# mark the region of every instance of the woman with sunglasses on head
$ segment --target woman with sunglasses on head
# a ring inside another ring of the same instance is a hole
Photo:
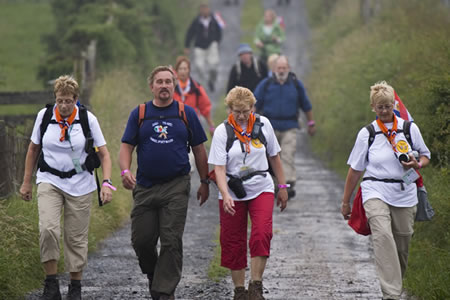
[[[374,138],[369,147],[369,129],[363,128],[359,131],[355,144],[348,160],[349,168],[346,180],[341,210],[345,220],[349,219],[351,213],[350,198],[360,178],[364,174],[361,186],[363,206],[367,217],[372,236],[376,268],[382,291],[383,299],[400,299],[402,291],[402,281],[407,267],[409,246],[412,235],[416,211],[416,206],[418,202],[416,184],[408,182],[403,179],[406,174],[410,176],[416,174],[415,170],[425,167],[429,163],[430,152],[424,142],[419,129],[415,123],[411,123],[410,132],[412,145],[408,142],[408,138],[405,134],[406,122],[394,114],[394,89],[384,81],[372,86],[370,92],[370,104],[377,117],[371,124],[375,132]],[[413,149],[419,153],[417,159],[413,154]]]
[[[234,299],[244,299],[257,300],[264,299],[262,292],[263,288],[262,279],[267,260],[270,254],[270,243],[272,236],[272,217],[274,202],[274,183],[268,171],[270,165],[279,184],[279,191],[277,195],[277,204],[283,212],[287,204],[287,189],[279,154],[280,148],[271,125],[267,118],[254,114],[253,109],[256,99],[249,89],[241,87],[234,87],[226,97],[225,102],[230,112],[227,122],[220,124],[215,131],[209,155],[209,163],[215,165],[216,180],[219,190],[221,261],[221,265],[231,270],[232,279],[234,284]],[[248,292],[245,288],[245,269],[247,265],[247,227],[248,215],[251,221],[251,231],[249,243],[251,259],[251,279],[249,283]]]

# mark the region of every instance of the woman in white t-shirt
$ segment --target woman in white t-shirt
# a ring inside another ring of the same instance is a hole
[[[374,141],[369,149],[369,132],[365,127],[359,131],[355,144],[348,160],[349,167],[342,202],[341,212],[345,219],[350,219],[350,198],[360,178],[365,170],[361,185],[363,205],[367,216],[372,236],[377,273],[380,281],[383,299],[399,299],[402,291],[402,279],[406,271],[410,239],[413,233],[413,226],[418,202],[416,185],[403,179],[409,173],[416,174],[415,170],[425,167],[429,163],[430,152],[424,142],[418,127],[415,123],[411,123],[411,140],[414,148],[409,144],[403,132],[405,121],[394,114],[394,89],[384,81],[371,86],[370,96],[371,106],[377,117],[372,123],[376,133]],[[402,161],[398,158],[406,154],[410,161]],[[420,154],[417,160],[412,153],[413,149]]]
[[[103,182],[100,193],[102,205],[111,201],[113,188],[111,180],[111,161],[101,129],[95,116],[76,105],[79,94],[79,87],[76,81],[70,76],[61,76],[54,83],[55,105],[41,110],[37,116],[26,157],[23,183],[20,189],[20,193],[23,199],[29,202],[32,198],[32,172],[39,159],[38,170],[36,175],[38,208],[39,215],[40,249],[41,259],[46,275],[43,299],[61,299],[57,274],[57,267],[60,254],[59,242],[61,233],[60,218],[64,210],[64,250],[65,266],[71,277],[67,299],[81,299],[81,285],[82,271],[87,261],[89,220],[91,204],[94,192],[97,188],[91,166],[95,165],[90,158],[86,161],[88,154],[84,148],[97,147],[103,175]],[[80,123],[88,124],[93,141],[90,147],[86,147],[85,132],[87,128]],[[48,126],[41,134],[41,125],[45,119]]]
[[[228,94],[225,101],[230,111],[227,124],[223,123],[217,127],[212,142],[208,162],[215,165],[216,181],[220,192],[219,197],[220,219],[221,265],[231,270],[232,278],[235,288],[235,294],[234,299],[246,299],[248,293],[251,299],[264,299],[262,295],[262,278],[267,259],[270,253],[270,243],[272,236],[272,218],[274,199],[274,183],[268,171],[270,164],[279,184],[279,191],[277,197],[277,204],[283,212],[287,204],[287,194],[285,180],[279,154],[280,148],[271,125],[266,117],[258,117],[252,112],[256,100],[249,88],[235,87]],[[245,288],[245,269],[247,265],[247,225],[249,215],[252,225],[249,243],[251,258],[251,279],[247,292]],[[231,147],[227,149],[228,136],[233,137]],[[257,134],[260,129],[264,135]]]

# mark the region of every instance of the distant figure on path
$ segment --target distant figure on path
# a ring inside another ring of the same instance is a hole
[[[285,38],[285,32],[281,27],[277,19],[276,13],[271,9],[269,9],[264,12],[264,16],[263,20],[257,26],[255,32],[254,44],[260,49],[260,59],[263,61],[267,61],[267,58],[272,54],[281,54],[281,45]]]
[[[208,171],[207,157],[204,143],[207,139],[194,109],[180,102],[173,100],[176,79],[171,67],[159,66],[154,69],[147,80],[155,99],[139,106],[131,112],[122,140],[119,156],[123,187],[133,190],[134,205],[131,214],[131,238],[142,272],[148,276],[150,293],[153,299],[174,299],[175,290],[181,278],[183,259],[183,245],[182,240],[187,213],[190,190],[190,168],[188,152],[193,151],[201,182],[197,195],[201,205],[208,199],[209,189],[207,177]],[[132,153],[137,146],[137,177],[131,172]],[[157,249],[158,239],[161,247],[158,255]]]
[[[191,64],[189,58],[185,56],[179,56],[176,61],[175,66],[175,71],[177,75],[177,86],[175,87],[174,100],[181,102],[194,108],[198,115],[202,115],[208,124],[211,136],[213,135],[215,128],[214,123],[211,117],[211,102],[203,86],[201,85],[191,77]]]
[[[199,10],[199,16],[196,17],[191,24],[186,34],[185,43],[185,54],[188,55],[190,51],[189,50],[192,40],[194,40],[194,63],[199,73],[200,79],[203,84],[207,78],[208,87],[210,91],[214,91],[218,72],[219,58],[219,46],[222,36],[222,29],[215,17],[210,11],[208,4],[201,4]]]
[[[215,165],[216,180],[219,190],[221,266],[231,269],[231,274],[234,285],[234,300],[264,300],[262,278],[270,252],[270,244],[272,236],[272,218],[274,202],[274,183],[268,172],[269,163],[278,181],[277,205],[282,211],[286,208],[287,200],[286,184],[279,154],[280,148],[271,125],[267,118],[253,114],[252,110],[256,100],[249,88],[235,87],[228,94],[225,101],[230,111],[227,122],[218,126],[211,145],[209,163]],[[245,287],[245,270],[247,266],[247,233],[249,216],[251,221],[251,231],[249,243],[251,259],[251,278],[247,291]]]
[[[413,228],[418,201],[416,183],[406,184],[402,178],[405,172],[417,170],[428,165],[430,158],[430,152],[425,144],[418,127],[415,123],[410,123],[411,145],[404,133],[407,122],[394,114],[394,89],[385,82],[378,82],[370,88],[370,104],[377,117],[371,124],[375,132],[375,139],[369,143],[369,130],[364,127],[359,131],[354,146],[347,163],[350,165],[346,179],[341,211],[345,220],[349,219],[351,211],[350,198],[359,180],[365,171],[361,185],[363,207],[371,230],[376,268],[382,291],[383,299],[400,299],[402,291],[402,280],[406,272],[410,240],[413,234]],[[398,160],[401,154],[406,154],[409,158],[408,162]],[[411,152],[413,150],[419,151],[418,161]]]
[[[230,71],[228,83],[227,92],[236,86],[240,86],[245,87],[249,89],[253,92],[257,85],[263,78],[267,77],[267,68],[264,62],[260,61],[257,57],[253,55],[253,51],[248,44],[242,43],[239,47],[237,52],[239,59],[233,66]]]
[[[24,179],[20,191],[22,198],[27,201],[32,200],[32,173],[37,162],[38,170],[36,175],[39,222],[39,233],[40,255],[46,275],[44,290],[42,299],[61,299],[57,271],[58,261],[60,257],[61,218],[63,211],[64,245],[64,258],[66,271],[70,272],[70,281],[67,300],[76,300],[81,299],[81,282],[83,269],[87,263],[88,245],[88,232],[92,199],[97,187],[93,173],[94,167],[98,167],[98,157],[102,166],[103,180],[100,196],[103,204],[111,202],[113,188],[111,180],[111,161],[105,140],[96,117],[82,106],[76,105],[79,94],[79,85],[71,76],[60,76],[54,83],[55,104],[41,110],[37,116],[26,157]],[[98,152],[94,153],[94,147],[98,148]]]
[[[281,146],[281,158],[285,172],[287,181],[290,186],[288,189],[289,198],[293,198],[295,195],[296,171],[295,166],[295,156],[297,141],[297,134],[299,127],[298,117],[300,109],[304,112],[308,121],[308,133],[312,136],[315,132],[315,123],[313,118],[312,107],[303,84],[296,77],[294,73],[290,72],[290,68],[287,57],[281,56],[276,60],[275,67],[275,72],[274,76],[265,79],[259,83],[254,93],[257,100],[256,105],[256,111],[267,117],[270,121],[274,129],[278,140]]]

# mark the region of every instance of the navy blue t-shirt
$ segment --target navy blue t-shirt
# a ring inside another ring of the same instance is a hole
[[[137,161],[138,167],[136,180],[138,184],[146,187],[150,187],[156,184],[166,182],[176,177],[190,173],[190,167],[187,148],[188,136],[188,130],[183,120],[179,117],[178,102],[174,101],[168,107],[157,107],[150,101],[146,103],[146,109],[145,118],[150,118],[150,120],[144,120],[140,129],[138,124],[139,114],[139,107],[135,108],[131,113],[123,136],[121,141],[130,145],[137,146]],[[189,106],[185,105],[185,112],[192,134],[191,146],[194,147],[206,141],[207,137],[193,108]]]

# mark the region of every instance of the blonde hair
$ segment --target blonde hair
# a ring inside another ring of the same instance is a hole
[[[381,81],[374,84],[374,85],[370,87],[370,103],[372,107],[373,107],[378,104],[389,103],[393,105],[395,101],[394,90],[386,81]]]
[[[150,75],[148,76],[147,81],[149,85],[153,85],[154,79],[157,73],[158,74],[160,72],[167,71],[171,73],[174,86],[176,86],[177,83],[175,75],[171,67],[169,66],[159,66],[155,68],[154,68]]]
[[[238,86],[237,86],[230,90],[225,99],[225,104],[230,108],[245,108],[250,107],[251,109],[256,102],[256,100],[252,92],[248,89],[244,87]]]
[[[271,54],[268,58],[267,60],[267,64],[269,68],[269,69],[273,71],[275,67],[275,63],[279,56],[278,54]]]
[[[79,91],[79,86],[75,79],[72,76],[68,75],[62,75],[55,80],[54,85],[54,95],[56,96],[57,93],[60,92],[64,95],[68,95],[72,93],[74,100],[78,98],[80,92]]]

